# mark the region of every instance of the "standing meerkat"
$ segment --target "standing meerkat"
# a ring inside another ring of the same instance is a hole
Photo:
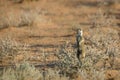
[[[76,55],[79,61],[80,65],[82,65],[82,63],[81,59],[85,58],[84,46],[84,42],[83,31],[80,29],[77,30],[76,40],[77,44],[76,42],[77,46],[77,55]]]

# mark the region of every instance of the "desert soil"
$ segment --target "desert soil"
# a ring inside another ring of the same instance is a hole
[[[11,0],[0,0],[0,12],[4,13],[1,15],[0,16],[10,16],[14,15],[13,19],[15,21],[14,19],[17,19],[15,15],[19,15],[21,11],[32,11],[31,16],[33,16],[37,14],[37,17],[34,19],[32,24],[30,25],[26,25],[18,27],[11,25],[9,27],[1,29],[0,32],[0,38],[2,39],[8,36],[20,43],[27,44],[26,51],[28,51],[28,55],[29,53],[31,63],[37,63],[42,61],[40,58],[40,57],[43,52],[46,53],[52,54],[53,53],[58,49],[60,48],[60,46],[65,44],[66,43],[71,43],[73,46],[75,43],[76,29],[78,28],[82,28],[84,32],[85,40],[85,45],[91,45],[88,43],[90,42],[86,39],[92,35],[95,35],[94,32],[97,29],[92,29],[89,17],[90,16],[94,14],[100,9],[104,11],[110,9],[113,11],[109,14],[111,14],[118,18],[114,21],[117,23],[117,26],[107,26],[99,28],[103,31],[104,35],[105,34],[109,31],[113,31],[118,34],[116,34],[117,40],[119,40],[120,36],[120,4],[118,3],[109,6],[105,5],[102,6],[97,3],[96,4],[96,0],[45,0],[31,1],[27,0],[22,3],[18,3]],[[120,43],[119,41],[114,45],[119,46],[116,48],[120,49]],[[51,60],[51,61],[55,59],[53,55],[48,59]],[[18,61],[22,59],[20,55],[16,58]],[[108,73],[111,73],[109,70]],[[112,71],[116,73],[118,72]],[[92,30],[92,34],[91,32]]]

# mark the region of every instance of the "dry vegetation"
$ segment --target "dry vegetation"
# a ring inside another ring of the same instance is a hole
[[[85,0],[87,1],[79,0],[63,0],[59,1],[51,0],[14,0],[4,1],[0,0],[0,58],[0,80],[119,80],[120,78],[120,35],[119,10],[118,5],[120,4],[119,0],[103,0],[99,1],[91,0],[93,1]],[[75,34],[73,34],[77,28],[81,28],[84,30],[86,58],[82,60],[83,64],[80,68],[79,62],[76,57],[76,53]],[[8,11],[7,7],[12,4],[14,6],[10,6],[10,11]]]

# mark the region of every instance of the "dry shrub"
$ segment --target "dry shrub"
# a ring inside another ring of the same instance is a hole
[[[3,28],[11,26],[18,27],[24,26],[28,26],[32,25],[34,21],[38,15],[37,13],[32,10],[27,9],[29,10],[23,10],[17,11],[15,12],[14,10],[10,9],[10,11],[6,13],[5,11],[1,11],[0,13],[2,13],[0,17],[1,18],[0,21],[0,28]]]
[[[5,38],[0,40],[0,57],[1,59],[5,57],[12,56],[14,56],[18,54],[18,43],[10,38],[11,37],[7,37]]]
[[[84,69],[80,69],[79,72],[79,73],[83,78],[83,80],[105,80],[105,71],[103,70],[98,70],[100,71],[93,69],[95,68],[89,68],[89,70]]]
[[[28,45],[19,43],[15,41],[15,40],[10,37],[4,37],[6,38],[2,38],[0,41],[0,59],[1,63],[4,63],[4,61],[8,61],[10,63],[14,63],[17,61],[15,59],[17,55],[23,55],[24,57],[22,61],[29,59],[28,58],[28,56],[25,50]],[[20,50],[20,46],[22,46],[22,51]]]
[[[59,73],[59,70],[49,68],[46,70],[40,70],[40,72],[42,76],[41,75],[40,80],[69,80],[69,78],[65,76],[61,76]]]
[[[110,56],[113,55],[113,58],[111,58],[111,60],[116,58],[119,58],[120,56],[119,57],[119,52],[120,50],[118,46],[120,45],[118,45],[119,43],[119,38],[117,30],[113,29],[103,28],[93,28],[88,30],[90,31],[89,32],[91,35],[85,39],[91,44],[89,45],[87,45],[87,50],[88,54],[92,56],[93,57],[94,60],[95,58],[94,56],[96,56],[97,59],[99,60],[99,59],[106,63],[105,61],[107,61],[107,63],[111,64],[110,61],[111,63],[110,58]],[[94,62],[96,63],[97,61],[95,60]],[[111,68],[113,68],[112,65]],[[93,32],[94,30],[94,34]],[[95,55],[93,56],[91,55]]]
[[[4,69],[3,72],[1,79],[4,80],[39,80],[40,76],[40,72],[33,66],[32,66],[28,63],[25,62],[25,63],[18,65],[14,68],[12,68]]]
[[[59,71],[61,72],[58,72],[62,75],[69,77],[69,79],[73,80],[79,77],[80,79],[85,80],[103,80],[105,79],[104,75],[104,71],[95,67],[95,63],[99,61],[103,56],[102,54],[102,56],[96,55],[92,54],[94,55],[89,55],[89,53],[86,49],[86,54],[87,54],[85,59],[83,60],[82,61],[83,65],[81,66],[80,67],[78,61],[76,57],[76,53],[75,49],[70,45],[72,44],[66,44],[61,48],[63,49],[60,49],[59,53],[55,54],[57,55],[60,62],[58,65]]]
[[[59,71],[48,68],[49,69],[45,70],[39,69],[41,70],[36,69],[32,64],[31,66],[28,62],[24,62],[24,63],[16,65],[16,67],[12,68],[6,68],[3,70],[2,70],[1,74],[0,79],[5,80],[69,80],[68,77],[64,76],[60,76],[59,73]]]

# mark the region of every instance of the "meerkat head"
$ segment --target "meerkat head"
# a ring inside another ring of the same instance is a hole
[[[83,36],[83,31],[80,29],[78,29],[77,32],[77,34],[81,34],[79,35]]]

